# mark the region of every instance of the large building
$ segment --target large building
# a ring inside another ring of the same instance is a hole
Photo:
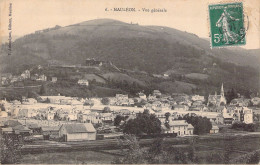
[[[96,131],[92,124],[90,123],[79,123],[77,124],[64,124],[60,127],[59,132],[59,137],[63,137],[65,141],[79,141],[92,140],[96,140]]]
[[[224,92],[223,83],[222,83],[220,95],[217,95],[217,92],[215,92],[215,95],[209,95],[208,100],[208,104],[207,104],[208,106],[212,104],[213,105],[218,106],[222,105],[226,105],[226,99],[224,95]]]
[[[194,127],[190,124],[189,124],[184,120],[170,120],[169,125],[169,129],[165,130],[164,133],[177,133],[177,137],[178,136],[193,135]]]

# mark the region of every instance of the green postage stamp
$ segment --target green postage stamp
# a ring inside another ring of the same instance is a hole
[[[245,40],[245,36],[246,32],[244,26],[243,2],[236,2],[238,3],[233,3],[219,4],[209,5],[209,17],[210,23],[211,43],[211,47],[217,47],[232,46],[245,45],[246,41]]]

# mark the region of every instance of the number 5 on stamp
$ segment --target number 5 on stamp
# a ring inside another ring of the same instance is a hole
[[[232,46],[245,45],[245,34],[246,36],[244,25],[243,5],[242,2],[238,2],[240,3],[235,3],[219,4],[209,5],[209,17],[210,23],[211,43],[211,47],[217,47]]]

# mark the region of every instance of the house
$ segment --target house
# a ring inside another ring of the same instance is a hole
[[[174,110],[179,111],[188,111],[189,107],[185,105],[174,105],[173,108],[174,106]]]
[[[23,98],[22,100],[22,104],[36,104],[37,102],[37,100],[33,98]]]
[[[138,94],[139,98],[143,99],[144,100],[148,99],[147,98],[146,96],[143,92],[139,92]]]
[[[42,128],[42,134],[45,136],[53,137],[54,138],[58,138],[59,136],[59,131],[60,127],[58,126],[45,126],[43,127]]]
[[[123,116],[131,116],[129,115],[133,114],[130,110],[126,109],[121,109],[117,111],[117,113]]]
[[[0,111],[0,117],[3,118],[8,117],[8,113],[5,111]]]
[[[69,104],[73,98],[69,97],[62,96],[58,95],[59,96],[40,96],[41,100],[44,102],[48,101],[49,103],[56,104],[61,104],[61,103],[65,104]]]
[[[154,96],[158,97],[162,95],[160,91],[158,90],[154,90],[153,93]]]
[[[161,121],[161,123],[165,123],[165,120],[166,120],[166,116],[165,116],[165,113],[162,113],[162,112],[157,112],[155,114],[157,118]],[[171,116],[169,116],[169,119]],[[171,115],[171,114],[170,114]]]
[[[193,101],[192,106],[199,106],[203,105],[203,101],[199,100],[195,101]]]
[[[56,83],[57,81],[57,77],[52,77],[51,80],[51,82]]]
[[[128,95],[120,94],[116,94],[116,99],[119,100],[128,100]]]
[[[89,84],[88,80],[84,79],[79,79],[78,82],[79,85],[89,86]]]
[[[38,81],[47,81],[47,77],[43,74],[37,77],[39,78],[35,79]]]
[[[32,123],[27,123],[26,125],[31,131],[32,129],[32,133],[35,134],[40,134],[42,131],[41,125],[40,127],[38,124]]]
[[[255,97],[251,99],[252,104],[255,106],[260,105],[260,98],[259,97]]]
[[[26,109],[28,108],[24,109],[20,109],[18,113],[18,117],[23,118],[23,117],[28,118],[29,118],[33,117],[37,115],[37,112],[32,109]]]
[[[204,96],[196,95],[192,95],[191,98],[192,101],[199,101],[204,102],[205,100]]]
[[[9,78],[5,77],[2,76],[1,79],[1,85],[8,85],[9,83],[10,78],[9,80]]]
[[[12,77],[12,74],[10,73],[4,73],[6,74],[1,74],[1,85],[8,85],[9,84]]]
[[[93,58],[92,59],[88,58],[85,60],[86,67],[87,66],[102,66],[103,65],[103,61],[100,61]]]
[[[116,94],[116,105],[121,106],[126,105],[126,107],[129,103],[128,95],[118,94]]]
[[[206,109],[204,105],[196,106],[191,105],[193,106],[189,107],[189,111],[205,111]]]
[[[1,133],[4,134],[13,134],[13,129],[11,127],[7,127],[5,128],[1,128]]]
[[[177,133],[177,136],[192,135],[193,135],[193,133],[194,127],[190,124],[189,124],[184,120],[170,120],[169,125],[170,127],[168,131],[164,133]]]
[[[233,117],[233,113],[229,111],[225,108],[224,107],[222,114],[224,122],[224,124],[229,125],[231,125],[232,124],[234,120]]]
[[[22,78],[25,79],[30,79],[30,71],[29,70],[25,70],[21,75]]]
[[[220,95],[217,95],[216,91],[215,94],[216,95],[209,95],[208,100],[208,104],[207,104],[208,106],[215,105],[215,106],[226,105],[226,99],[224,95],[224,90],[223,85],[222,83]]]
[[[215,125],[213,125],[211,130],[210,131],[211,134],[215,133],[219,133],[219,127]]]
[[[76,124],[64,124],[60,127],[59,132],[59,137],[64,137],[64,140],[67,141],[77,141],[92,140],[96,140],[96,131],[92,124],[90,123],[80,123]]]
[[[14,75],[11,79],[10,83],[13,83],[19,81],[19,77],[15,76]]]
[[[114,116],[112,113],[101,113],[99,114],[103,123],[112,123],[113,122],[115,117]]]
[[[39,65],[37,66],[38,70],[39,70],[43,68],[41,65]]]
[[[18,125],[23,125],[21,123],[15,120],[8,120],[4,122],[4,126],[7,127],[14,127]]]
[[[22,125],[18,125],[14,127],[12,127],[15,134],[24,135],[24,136],[28,136],[32,133],[32,129],[31,131],[28,127]]]
[[[192,102],[191,100],[190,102],[189,96],[185,95],[176,95],[174,96],[174,100],[177,104],[188,105],[186,106],[191,106]]]
[[[77,114],[77,121],[78,121],[82,123],[91,123],[93,124],[102,123],[101,115],[100,117],[98,114],[99,113],[92,112],[87,114],[83,114],[81,113]]]
[[[187,131],[188,135],[193,135],[194,129],[194,127],[190,124],[188,124]]]
[[[243,107],[241,111],[240,109],[240,121],[245,123],[248,124],[253,123],[253,114],[252,109],[246,108],[248,107]]]
[[[55,113],[53,112],[48,112],[45,114],[45,118],[48,120],[54,120]]]
[[[250,99],[238,98],[231,100],[230,105],[232,105],[240,107],[247,107],[250,103]]]
[[[153,101],[157,100],[156,96],[152,95],[149,95],[147,99],[149,101]]]
[[[224,118],[222,114],[218,114],[220,115],[217,115],[215,122],[217,124],[224,124]]]

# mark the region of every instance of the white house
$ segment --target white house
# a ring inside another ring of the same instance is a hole
[[[33,98],[23,98],[22,100],[22,104],[36,104],[37,102],[37,100]]]
[[[205,100],[204,96],[197,95],[193,95],[192,97],[191,95],[191,100],[194,101],[200,101],[204,102]]]
[[[259,97],[255,97],[251,99],[252,104],[255,105],[255,106],[260,104],[260,98]]]
[[[154,90],[153,93],[154,96],[161,96],[162,95],[160,91],[158,90]]]
[[[211,134],[215,133],[219,133],[219,127],[215,125],[213,125],[211,130],[210,131]]]
[[[79,81],[78,79],[78,84],[81,85],[89,86],[89,84],[88,80],[84,79],[80,79]]]
[[[121,105],[119,106],[124,105],[128,105],[129,104],[129,100],[128,95],[120,94],[116,94],[116,105]]]
[[[192,135],[193,135],[193,133],[194,127],[190,124],[189,124],[184,120],[170,120],[169,124],[170,128],[167,132],[168,133],[177,133],[177,136]]]
[[[40,81],[47,81],[47,77],[43,74],[41,75],[35,80]]]
[[[188,111],[189,107],[185,105],[174,105],[174,110],[179,111]]]
[[[47,112],[45,115],[46,119],[49,120],[53,120],[54,118],[55,113],[51,112]]]
[[[25,79],[29,79],[30,77],[30,71],[29,70],[25,70],[21,75],[22,78]]]
[[[241,115],[240,120],[245,123],[248,124],[253,123],[253,114],[252,109],[246,108],[248,107],[243,107],[241,112]]]
[[[56,83],[57,81],[57,77],[52,77],[51,80],[51,82]]]
[[[64,140],[67,141],[77,141],[92,140],[96,140],[96,131],[92,124],[90,123],[80,123],[76,124],[64,124],[60,127],[59,132],[59,137],[64,137]]]
[[[144,100],[148,99],[147,98],[146,96],[143,92],[139,92],[138,94],[139,98],[143,99]]]

